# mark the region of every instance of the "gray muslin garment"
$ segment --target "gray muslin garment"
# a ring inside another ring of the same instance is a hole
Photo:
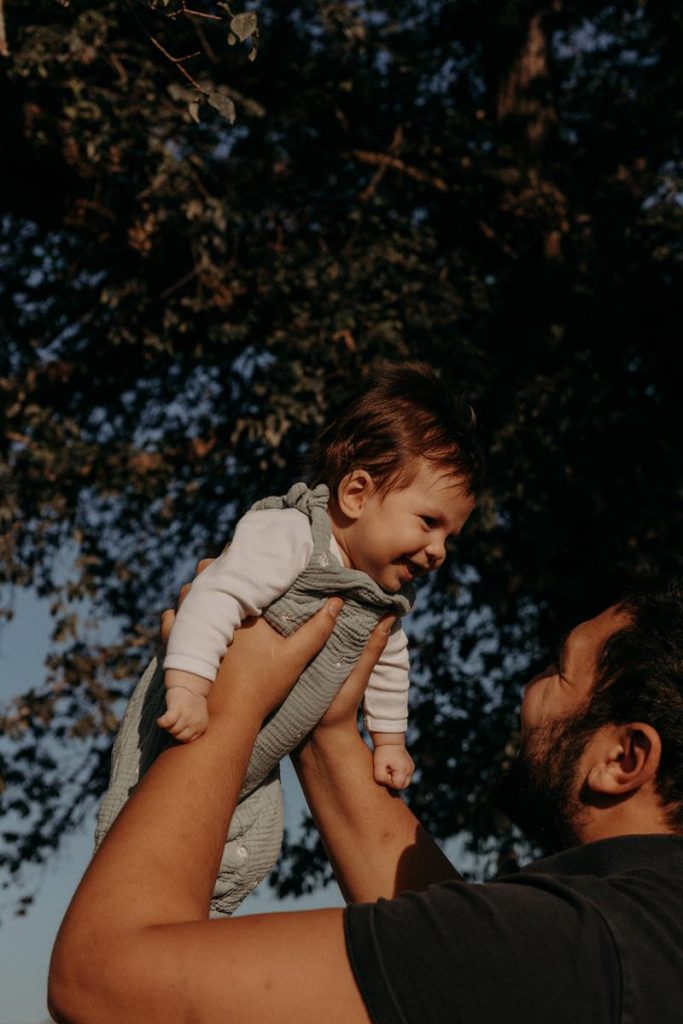
[[[268,498],[253,505],[254,509],[297,509],[310,520],[314,549],[308,563],[288,590],[263,611],[263,618],[279,632],[287,636],[315,613],[329,596],[340,595],[345,601],[329,641],[305,670],[285,700],[264,725],[255,742],[237,806],[231,820],[211,904],[213,915],[230,915],[269,872],[279,856],[282,839],[282,808],[278,762],[299,744],[322,717],[358,659],[376,623],[386,614],[404,615],[413,603],[413,587],[407,586],[395,595],[386,592],[365,573],[343,567],[330,552],[331,526],[326,510],[330,492],[324,484],[310,490],[304,483],[296,483],[285,496]],[[98,847],[135,786],[161,751],[177,742],[155,722],[166,706],[161,658],[153,658],[133,692],[113,748],[109,788],[99,809],[95,840]]]

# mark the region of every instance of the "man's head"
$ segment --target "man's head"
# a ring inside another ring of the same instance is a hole
[[[513,819],[546,849],[557,849],[611,835],[659,831],[683,834],[683,580],[675,579],[630,591],[616,605],[572,631],[563,642],[556,662],[537,676],[526,688],[522,709],[522,742],[519,756],[500,786],[500,802]]]

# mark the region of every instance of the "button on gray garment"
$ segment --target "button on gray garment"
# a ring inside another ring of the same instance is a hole
[[[324,484],[310,490],[304,483],[296,483],[285,496],[267,498],[253,505],[254,510],[296,508],[310,519],[313,544],[311,559],[289,589],[262,612],[267,622],[283,635],[289,635],[321,607],[328,596],[341,595],[345,603],[327,644],[305,670],[286,699],[267,722],[256,739],[237,807],[231,820],[211,904],[212,915],[230,915],[268,873],[279,856],[282,839],[282,806],[278,762],[299,744],[322,717],[360,655],[376,623],[386,614],[405,615],[412,606],[414,595],[409,585],[396,594],[385,593],[367,574],[341,566],[330,554],[331,526],[326,510],[330,492]],[[161,659],[153,658],[133,692],[113,748],[110,784],[99,811],[94,844],[98,847],[135,786],[161,751],[177,742],[155,723],[166,707]]]

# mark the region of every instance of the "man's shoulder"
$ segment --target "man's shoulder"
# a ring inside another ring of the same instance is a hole
[[[530,864],[517,873],[499,877],[491,884],[528,887],[550,892],[571,891],[591,902],[609,919],[621,920],[625,915],[627,926],[633,926],[633,912],[658,914],[669,906],[683,909],[683,837],[675,835],[629,835],[616,837],[576,847]]]
[[[622,1018],[643,1021],[673,1019],[683,1003],[683,837],[675,835],[628,835],[588,844],[530,865],[518,874],[497,880],[503,887],[530,886],[534,891],[543,890],[565,900],[575,901],[580,918],[594,916],[603,922],[617,956],[621,981]]]
[[[531,876],[560,876],[566,878],[594,877],[607,880],[644,871],[658,871],[669,877],[672,873],[683,876],[683,836],[671,833],[657,834],[635,834],[621,835],[576,846],[533,862],[523,867],[519,873],[501,877],[495,881],[517,880]]]
[[[480,1024],[538,1024],[553,1020],[556,1024],[617,1019],[619,974],[618,957],[611,936],[599,913],[583,913],[572,890],[525,883],[516,875],[486,883],[451,880],[434,885],[422,893],[412,893],[366,908],[347,909],[347,944],[356,976],[369,1004],[379,1005],[392,998],[398,1001],[407,1021],[452,1019]],[[392,1017],[378,1017],[380,1024]]]
[[[683,842],[675,837],[627,837],[581,848],[535,863],[518,872],[481,884],[452,880],[432,886],[426,891],[347,911],[347,942],[359,985],[376,1004],[391,992],[410,993],[410,1021],[420,1019],[420,1006],[434,1005],[435,1019],[451,1006],[454,1019],[476,1022],[637,1020],[644,1023],[676,1018],[666,1011],[683,1003]]]

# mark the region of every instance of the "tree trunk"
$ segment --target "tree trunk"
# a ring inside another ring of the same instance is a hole
[[[548,66],[548,37],[545,25],[546,11],[537,11],[529,21],[526,36],[520,49],[507,71],[499,81],[495,103],[496,118],[500,121],[512,117],[519,123],[521,148],[529,175],[537,181],[543,144],[550,127],[555,124],[556,118],[554,107],[550,101],[547,88]]]
[[[548,261],[561,258],[562,238],[568,227],[566,219],[566,197],[544,174],[544,153],[557,121],[549,74],[550,18],[561,10],[561,0],[552,0],[542,6],[505,0],[498,17],[491,22],[496,36],[491,36],[485,55],[491,112],[500,125],[501,138],[513,149],[519,171],[514,194],[509,195],[509,207],[517,209],[521,216],[530,215],[533,220],[540,210],[546,211],[542,219],[548,224],[543,236],[543,251]]]

